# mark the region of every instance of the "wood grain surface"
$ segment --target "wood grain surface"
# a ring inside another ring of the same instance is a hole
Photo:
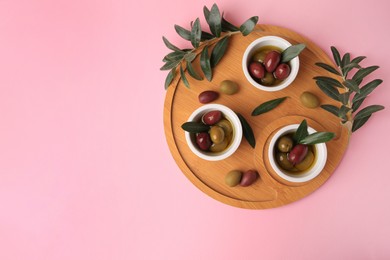
[[[219,201],[237,207],[252,209],[263,209],[277,207],[296,201],[308,195],[320,187],[334,172],[341,160],[347,147],[349,138],[347,129],[341,126],[338,118],[320,108],[311,109],[303,107],[300,102],[299,97],[303,91],[309,91],[318,96],[322,104],[338,104],[323,93],[316,85],[313,76],[333,76],[315,65],[315,61],[333,64],[328,55],[311,41],[293,31],[280,27],[268,25],[258,25],[256,31],[245,37],[240,34],[231,36],[228,49],[225,55],[214,71],[212,82],[194,80],[188,76],[190,89],[186,88],[182,82],[175,82],[167,89],[164,107],[164,126],[167,142],[171,152],[177,164],[188,179],[197,187],[206,194]],[[256,145],[254,149],[243,139],[239,148],[232,156],[222,161],[211,162],[203,160],[192,153],[187,144],[181,126],[195,109],[203,105],[197,101],[199,93],[206,90],[219,90],[219,83],[227,79],[237,82],[240,87],[239,92],[231,96],[222,94],[213,102],[225,105],[245,117],[253,129],[256,139]],[[281,179],[273,172],[268,161],[267,151],[272,134],[284,125],[299,123],[304,119],[308,120],[308,125],[319,131],[330,131],[336,133],[336,139],[327,143],[328,155],[327,163],[321,174],[314,179],[305,183],[295,184]],[[246,48],[253,40],[265,35],[272,35],[281,36],[293,44],[300,43],[305,43],[307,47],[300,55],[300,69],[297,77],[291,85],[282,91],[272,92],[265,92],[254,87],[246,80],[241,66],[242,58]],[[226,173],[235,169],[244,171],[255,168],[261,176],[256,183],[248,187],[228,187],[224,182]],[[280,106],[268,113],[253,117],[251,113],[255,107],[266,101],[283,96],[289,96]]]

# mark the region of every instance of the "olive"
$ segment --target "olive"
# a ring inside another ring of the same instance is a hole
[[[308,145],[298,144],[294,146],[288,155],[288,159],[294,166],[302,161],[305,157],[308,151]]]
[[[287,136],[282,136],[282,137],[278,139],[277,146],[279,151],[282,152],[286,152],[284,153],[290,152],[293,146],[293,142],[292,138],[291,138]]]
[[[210,139],[210,137],[208,133],[198,133],[196,136],[196,142],[198,146],[201,150],[207,151],[210,147],[212,143]]]
[[[296,168],[301,171],[304,171],[310,168],[310,167],[314,161],[314,156],[313,152],[309,151],[308,152],[305,158],[299,163],[295,165],[295,169]]]
[[[229,143],[229,138],[225,137],[223,141],[217,144],[215,143],[211,144],[211,145],[209,149],[212,152],[218,153],[219,152],[223,152],[221,151],[225,150]]]
[[[209,91],[204,91],[200,93],[198,97],[199,101],[199,102],[204,104],[209,103],[215,100],[219,97],[219,93],[215,91],[207,90]]]
[[[249,170],[245,172],[244,172],[241,179],[240,183],[240,187],[241,186],[245,187],[250,185],[254,183],[257,179],[259,175],[258,175],[257,171],[253,170]]]
[[[274,71],[278,65],[281,59],[281,55],[280,52],[276,51],[270,51],[265,57],[264,62],[264,66],[266,70],[266,71],[270,72],[274,72]]]
[[[229,80],[225,80],[220,83],[220,91],[225,94],[230,95],[232,95],[238,92],[239,88],[237,83]]]
[[[202,122],[207,125],[213,125],[220,121],[222,117],[222,112],[217,110],[212,110],[214,111],[210,111],[204,114],[202,118]]]
[[[272,73],[268,72],[266,72],[264,77],[261,79],[261,83],[266,86],[269,86],[274,84],[275,80],[275,79]]]
[[[264,77],[265,71],[262,63],[258,62],[251,62],[249,65],[249,71],[252,77],[254,77],[256,79],[260,79]]]
[[[225,182],[228,186],[233,187],[239,184],[241,180],[242,176],[242,172],[237,170],[233,170],[233,171],[228,172],[225,177]]]
[[[253,61],[257,61],[258,62],[263,63],[266,55],[268,53],[265,51],[259,51],[261,52],[257,52],[252,58]]]
[[[225,133],[222,127],[215,125],[216,126],[212,126],[209,132],[210,137],[211,141],[215,144],[218,144],[222,142],[225,138]]]
[[[300,97],[300,100],[303,105],[308,108],[314,108],[318,107],[320,103],[318,97],[313,94],[309,92],[303,92]]]
[[[278,164],[282,169],[287,170],[292,170],[294,167],[290,161],[288,161],[287,154],[288,153],[279,152],[277,153],[276,154],[276,160]]]
[[[276,79],[284,80],[285,79],[290,75],[290,70],[291,72],[290,66],[288,64],[282,63],[277,66],[274,72],[274,75]]]
[[[224,131],[226,135],[231,135],[232,131],[233,133],[233,129],[232,125],[229,120],[225,119],[220,120],[218,123],[215,124],[223,128]]]

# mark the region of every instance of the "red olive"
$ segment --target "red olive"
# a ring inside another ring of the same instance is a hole
[[[200,93],[198,97],[199,101],[199,102],[204,104],[209,103],[215,100],[219,97],[219,93],[214,91],[208,90],[209,91],[204,91]]]
[[[282,79],[280,80],[286,79],[289,75],[291,70],[289,65],[284,63],[282,63],[277,66],[274,72],[274,75],[276,79]]]
[[[279,63],[281,59],[281,55],[280,52],[276,51],[271,51],[265,56],[264,63],[264,64],[266,71],[271,72],[272,72],[275,70]]]
[[[294,146],[288,155],[287,159],[294,165],[295,165],[303,161],[303,160],[306,156],[308,151],[308,145],[298,144]]]
[[[260,62],[254,61],[249,64],[249,71],[252,77],[254,77],[256,79],[260,79],[264,77],[265,71],[263,66]]]
[[[241,179],[240,184],[240,186],[246,187],[252,184],[256,181],[259,176],[257,172],[258,171],[253,170],[249,170],[245,172],[244,172]]]
[[[210,137],[208,133],[198,133],[196,136],[196,142],[198,146],[201,150],[207,151],[210,147],[212,143],[210,139]]]
[[[214,111],[210,111],[204,114],[202,118],[202,122],[207,125],[213,125],[220,121],[222,117],[222,112],[217,110],[212,110]]]

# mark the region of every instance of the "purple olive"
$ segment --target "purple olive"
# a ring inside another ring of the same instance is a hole
[[[289,65],[284,63],[282,63],[277,66],[274,72],[274,77],[277,79],[283,80],[287,78],[290,74],[290,72],[291,70]]]
[[[298,144],[294,146],[288,155],[287,159],[294,165],[295,165],[303,161],[306,156],[308,152],[308,145]]]
[[[271,51],[265,56],[264,63],[264,64],[266,71],[270,72],[274,72],[274,71],[278,65],[281,59],[281,55],[280,52],[276,51]]]
[[[212,143],[210,139],[210,137],[208,133],[198,133],[196,136],[196,142],[198,146],[201,150],[205,151],[209,150],[210,147]]]
[[[212,110],[214,111],[210,111],[204,114],[202,118],[202,122],[207,125],[213,125],[217,123],[221,120],[222,116],[222,112],[217,110]]]
[[[209,91],[204,91],[199,94],[198,98],[200,103],[204,104],[209,103],[215,100],[219,97],[219,93],[214,91],[208,90]]]
[[[261,62],[254,61],[249,64],[249,71],[252,77],[256,79],[260,79],[264,77],[265,73],[264,67]]]
[[[240,184],[240,186],[246,187],[249,186],[255,182],[259,176],[257,172],[258,171],[253,170],[249,170],[245,172],[244,172],[241,179]]]

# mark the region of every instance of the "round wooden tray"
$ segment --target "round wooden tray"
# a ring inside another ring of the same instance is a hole
[[[269,25],[258,25],[255,31],[245,37],[240,34],[232,36],[226,53],[214,72],[212,81],[196,81],[189,77],[190,89],[186,88],[182,82],[174,82],[167,91],[164,107],[164,123],[165,133],[170,150],[177,164],[190,181],[202,191],[217,200],[233,206],[251,209],[263,209],[277,207],[299,200],[317,189],[330,177],[341,160],[348,144],[348,130],[340,125],[340,119],[320,108],[310,109],[303,107],[298,98],[303,91],[310,91],[319,97],[322,104],[338,104],[322,93],[312,78],[320,75],[333,77],[331,74],[315,66],[315,62],[333,63],[328,56],[317,46],[311,41],[288,29]],[[236,112],[242,114],[250,124],[256,137],[256,146],[254,150],[244,138],[238,150],[230,157],[222,161],[213,162],[202,160],[192,153],[186,142],[184,132],[181,127],[195,109],[203,105],[197,101],[199,93],[206,90],[214,90],[218,91],[220,82],[227,79],[237,82],[240,87],[239,92],[231,96],[222,94],[215,102],[229,107]],[[267,151],[272,133],[287,124],[299,123],[304,119],[308,120],[308,125],[319,131],[330,131],[336,133],[336,139],[327,143],[328,155],[326,166],[319,176],[312,180],[305,183],[295,184],[279,178],[271,168],[267,156]],[[266,35],[274,35],[283,37],[293,44],[300,43],[305,43],[307,47],[300,55],[300,71],[294,82],[284,90],[275,92],[265,92],[254,87],[245,78],[241,64],[243,54],[246,48],[253,40]],[[248,187],[228,187],[224,182],[226,173],[235,169],[244,171],[255,168],[260,174],[260,178],[252,185]],[[255,107],[266,101],[283,96],[290,97],[275,109],[268,113],[253,117],[251,113]]]

